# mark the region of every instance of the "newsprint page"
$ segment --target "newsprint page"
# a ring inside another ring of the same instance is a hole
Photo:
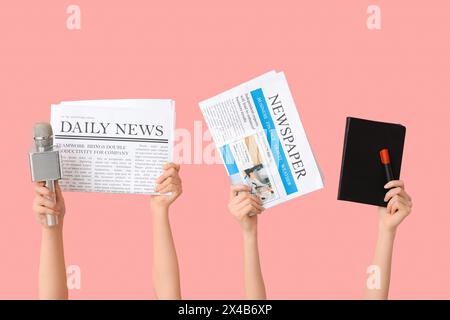
[[[51,106],[51,123],[54,134],[55,143],[60,152],[62,167],[62,179],[60,183],[63,191],[119,193],[146,194],[154,194],[155,181],[162,172],[162,164],[172,161],[175,124],[175,104],[173,100],[142,99],[130,100],[97,100],[64,102]]]
[[[259,197],[264,207],[268,208],[304,194],[323,188],[323,179],[307,138],[284,74],[272,71],[216,96],[199,103],[200,108],[227,170],[230,180],[232,184],[247,184],[251,189],[251,193]]]

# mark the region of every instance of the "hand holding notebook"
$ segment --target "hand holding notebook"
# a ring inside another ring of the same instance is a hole
[[[401,167],[406,128],[401,125],[348,117],[346,125],[341,171],[338,195],[338,200],[344,200],[385,207],[388,205],[384,200],[386,190],[383,186],[390,180],[399,180]]]

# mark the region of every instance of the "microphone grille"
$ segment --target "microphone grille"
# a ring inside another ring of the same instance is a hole
[[[50,124],[45,122],[38,122],[33,125],[33,137],[35,138],[39,137],[42,138],[49,137],[53,136],[53,133],[52,128]]]

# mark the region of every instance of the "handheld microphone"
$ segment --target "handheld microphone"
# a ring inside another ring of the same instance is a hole
[[[389,150],[386,148],[383,149],[379,151],[380,159],[385,171],[386,181],[387,182],[388,182],[395,179],[394,178],[391,163],[389,154]]]
[[[29,157],[31,176],[33,182],[45,182],[45,186],[52,192],[55,193],[55,181],[61,179],[61,172],[59,151],[53,146],[53,133],[51,125],[49,123],[41,122],[39,123],[35,123],[33,127],[33,133],[34,145],[29,153]],[[58,224],[58,216],[47,214],[45,218],[45,224],[50,227],[54,226]],[[56,194],[54,199],[50,199],[56,202]]]

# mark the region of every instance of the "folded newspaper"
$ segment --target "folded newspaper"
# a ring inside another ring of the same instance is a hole
[[[175,124],[175,103],[171,100],[137,99],[127,100],[92,100],[64,102],[51,106],[51,124],[53,129],[55,143],[60,152],[63,179],[59,182],[64,191],[154,194],[155,181],[162,172],[162,164],[172,161]]]
[[[272,71],[207,100],[200,102],[199,105],[217,148],[218,148],[232,184],[247,184],[251,189],[251,193],[257,196],[262,200],[264,207],[268,208],[304,194],[323,188],[323,179],[309,144],[284,74]]]

